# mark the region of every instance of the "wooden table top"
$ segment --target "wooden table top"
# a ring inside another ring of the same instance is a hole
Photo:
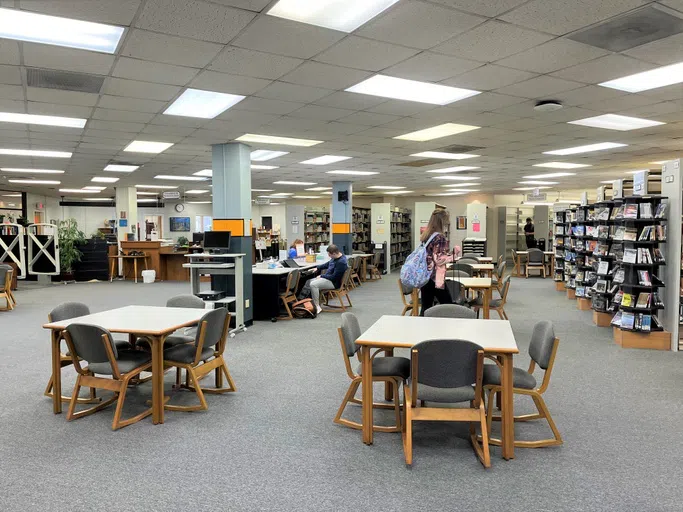
[[[132,259],[147,258],[150,256],[146,254],[144,255],[109,255],[108,258],[112,259],[116,259],[120,258],[125,259]]]
[[[476,278],[472,277],[458,277],[446,276],[446,280],[455,281],[459,282],[467,288],[478,289],[486,289],[492,287],[492,279],[488,277],[480,277]]]

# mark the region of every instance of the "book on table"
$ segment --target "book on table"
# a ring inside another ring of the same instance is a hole
[[[615,315],[613,317],[611,321],[611,325],[616,326],[621,326],[622,313],[621,311],[617,311]]]

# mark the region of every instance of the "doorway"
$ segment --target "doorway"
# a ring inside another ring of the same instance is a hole
[[[36,224],[41,224],[45,223],[45,212],[43,211],[35,210],[34,212],[33,219],[33,223]],[[44,230],[43,226],[40,226],[36,228],[36,234],[38,235],[42,235],[44,234]]]
[[[261,224],[263,228],[268,230],[272,230],[272,216],[262,216],[261,219]]]

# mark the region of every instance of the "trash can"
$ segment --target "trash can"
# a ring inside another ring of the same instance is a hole
[[[541,250],[542,251],[546,251],[546,239],[542,238],[541,238],[537,240],[537,248]]]
[[[156,275],[156,271],[154,270],[144,270],[142,271],[143,283],[147,284],[154,283],[155,281]]]

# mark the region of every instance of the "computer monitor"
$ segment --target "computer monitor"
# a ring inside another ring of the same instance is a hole
[[[204,233],[193,233],[192,239],[193,245],[200,245],[203,243],[204,239]]]
[[[204,250],[210,250],[223,252],[227,252],[230,247],[231,237],[231,231],[208,231],[204,233]]]

